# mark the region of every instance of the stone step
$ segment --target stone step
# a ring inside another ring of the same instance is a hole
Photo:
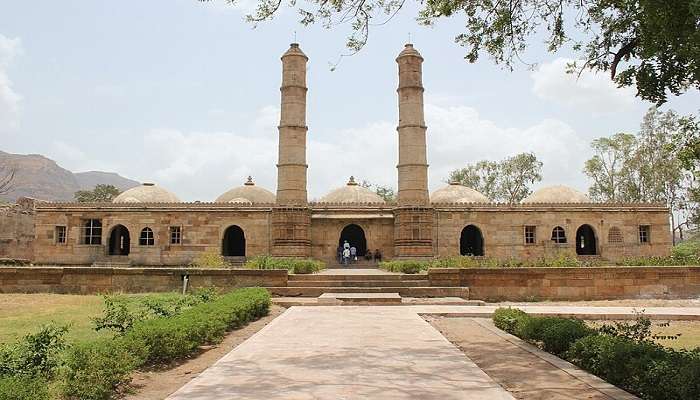
[[[457,297],[469,299],[469,287],[399,287],[395,286],[377,287],[327,287],[269,287],[267,288],[273,295],[293,297],[299,296],[304,297],[317,297],[326,292],[337,293],[398,293],[403,297]]]
[[[354,305],[358,304],[367,305],[393,305],[402,303],[402,297],[397,293],[324,293],[318,297],[317,303],[320,305],[344,305],[349,304]]]
[[[345,275],[337,274],[290,274],[288,278],[290,282],[293,281],[406,281],[428,281],[428,274],[388,274],[371,274],[363,275],[349,274]]]
[[[378,268],[378,264],[374,263],[355,263],[346,265],[342,264],[329,264],[325,267],[328,269],[359,269]]]
[[[324,280],[288,280],[288,287],[384,287],[388,286],[409,287],[425,287],[430,286],[429,280],[347,280]]]

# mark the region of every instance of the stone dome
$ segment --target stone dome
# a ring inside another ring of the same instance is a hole
[[[346,186],[334,190],[322,197],[318,202],[329,203],[379,203],[386,204],[383,198],[367,188],[361,186],[353,179],[355,178],[351,176]]]
[[[450,182],[448,185],[436,190],[429,196],[432,203],[489,203],[490,201],[485,195],[475,190],[460,184],[457,182]]]
[[[167,190],[152,183],[143,183],[142,185],[127,190],[117,196],[113,200],[114,203],[168,203],[181,202],[181,200],[175,195]]]
[[[522,203],[587,203],[591,202],[590,198],[584,194],[570,187],[561,185],[555,185],[542,188],[535,191],[529,196],[522,201]]]
[[[418,57],[422,59],[420,52],[414,48],[413,44],[411,43],[407,43],[404,48],[400,53],[397,58],[401,58],[407,56],[413,56]]]
[[[246,182],[242,186],[236,187],[224,193],[217,198],[214,202],[231,203],[275,203],[276,199],[276,195],[264,188],[256,186],[251,177],[249,176]]]

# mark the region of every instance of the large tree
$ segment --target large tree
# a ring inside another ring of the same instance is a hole
[[[668,93],[679,95],[691,87],[700,87],[700,0],[424,0],[419,0],[421,8],[417,17],[421,24],[430,25],[444,18],[458,17],[464,20],[465,30],[455,37],[455,42],[466,48],[465,59],[474,63],[485,52],[497,63],[511,69],[516,62],[523,62],[521,56],[529,45],[544,40],[549,51],[556,52],[566,45],[578,53],[579,65],[572,65],[572,70],[588,69],[607,72],[619,86],[636,86],[639,97],[659,104],[665,102]],[[285,5],[297,9],[302,24],[307,25],[319,22],[328,29],[348,23],[352,30],[346,46],[356,53],[367,43],[371,27],[388,22],[405,4],[407,0],[310,0],[305,2],[274,0],[258,0],[256,12],[246,17],[251,22],[256,23],[270,19]],[[238,0],[226,0],[234,4]]]
[[[532,193],[531,185],[542,180],[541,172],[542,162],[538,161],[535,155],[531,153],[521,153],[511,157],[507,158],[498,162],[483,160],[460,169],[452,171],[449,176],[449,181],[458,182],[480,192],[493,201],[516,204]]]
[[[112,201],[115,197],[119,195],[121,191],[116,187],[112,185],[102,184],[97,184],[93,190],[82,190],[75,192],[74,197],[77,202],[108,202]]]
[[[375,184],[362,179],[361,186],[369,189],[374,191],[378,195],[384,199],[388,203],[392,203],[396,201],[396,195],[395,190],[391,187],[378,184]]]

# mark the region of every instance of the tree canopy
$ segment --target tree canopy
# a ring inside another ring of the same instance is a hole
[[[388,203],[392,203],[396,201],[396,194],[395,190],[391,187],[378,184],[375,184],[365,180],[360,183],[361,186],[369,189],[373,191],[378,195],[385,201]]]
[[[523,62],[521,56],[530,45],[544,40],[548,51],[556,52],[566,45],[578,54],[579,61],[571,65],[572,72],[586,69],[606,72],[619,86],[635,86],[641,98],[659,104],[665,102],[668,94],[678,95],[693,87],[700,88],[700,0],[423,0],[416,20],[422,25],[431,25],[444,18],[462,18],[465,24],[464,31],[455,37],[455,42],[466,49],[465,59],[474,63],[485,53],[497,64],[511,69],[516,62]],[[407,0],[311,0],[302,3],[294,0],[284,4],[281,0],[258,0],[256,11],[246,17],[249,22],[258,23],[273,18],[284,5],[297,9],[302,25],[320,23],[326,28],[331,29],[342,24],[350,24],[352,31],[345,45],[354,52],[359,52],[368,41],[371,27],[389,22],[405,4]],[[226,0],[234,4],[238,0]]]
[[[479,191],[492,201],[502,202],[510,204],[518,203],[532,193],[531,185],[542,180],[541,172],[542,164],[533,153],[521,153],[511,157],[507,158],[498,162],[483,160],[460,169],[455,170],[450,173],[448,180],[452,182],[458,182],[463,185]]]
[[[74,197],[75,201],[80,202],[109,202],[111,201],[122,192],[118,188],[112,185],[102,184],[97,184],[93,190],[82,190],[75,192]]]

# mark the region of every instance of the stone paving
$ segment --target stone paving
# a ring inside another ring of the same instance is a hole
[[[459,350],[417,314],[404,307],[293,307],[168,398],[172,400],[271,399],[422,399],[448,400],[457,399],[489,400],[514,399],[511,395],[492,380]]]

